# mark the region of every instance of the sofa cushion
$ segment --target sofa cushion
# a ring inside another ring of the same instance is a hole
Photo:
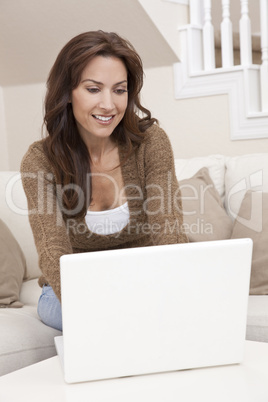
[[[248,340],[260,342],[268,342],[268,296],[255,295],[251,295],[249,298],[248,305],[247,322],[246,339]]]
[[[0,376],[4,375],[19,369],[56,355],[56,351],[54,343],[54,337],[60,335],[61,332],[42,323],[37,313],[37,305],[42,289],[39,287],[37,278],[22,283],[20,299],[25,305],[20,309],[0,309],[0,320],[1,324],[0,339]]]
[[[22,249],[26,259],[27,270],[26,275],[26,279],[38,278],[41,274],[38,264],[38,257],[31,228],[29,223],[27,205],[27,200],[22,185],[20,173],[12,171],[8,171],[6,172],[0,172],[0,218],[4,221],[11,231]]]
[[[245,194],[248,190],[268,192],[268,153],[260,153],[256,154],[250,154],[233,157],[226,157],[225,191],[225,207],[230,217],[234,220],[238,213],[242,201]]]
[[[201,168],[192,178],[179,181],[181,191],[184,220],[184,228],[191,242],[229,239],[231,235],[233,223],[229,216],[227,215],[222,203],[219,193],[217,192],[211,179],[207,168]]]
[[[247,237],[253,239],[253,248],[252,263],[250,287],[250,294],[259,295],[268,295],[268,193],[247,191],[243,200],[233,228],[232,238],[242,238]]]
[[[37,305],[42,292],[42,288],[40,287],[38,283],[38,279],[33,279],[28,281],[24,281],[21,288],[20,296],[20,300],[24,305],[28,305],[36,307]]]
[[[0,319],[1,323],[0,340],[0,376],[7,374],[13,371],[38,362],[56,355],[56,351],[54,343],[54,337],[62,334],[61,332],[42,323],[37,314],[37,310],[36,306],[32,306],[24,305],[22,309],[0,309]],[[35,281],[35,286],[38,286]]]
[[[176,175],[179,181],[190,178],[202,168],[207,167],[211,178],[223,202],[224,199],[224,190],[225,160],[225,156],[221,155],[211,155],[204,157],[196,157],[188,159],[175,159],[175,163]]]
[[[19,296],[22,283],[26,270],[26,263],[24,255],[18,243],[5,223],[0,218],[0,307],[22,307],[23,304],[19,301]]]

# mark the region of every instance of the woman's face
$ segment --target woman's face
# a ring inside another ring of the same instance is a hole
[[[85,68],[82,73],[80,82],[77,88],[72,91],[71,100],[73,112],[79,132],[86,144],[90,139],[94,140],[108,138],[122,119],[125,113],[127,106],[128,99],[127,84],[127,70],[124,64],[120,59],[113,57],[97,56],[91,60]]]

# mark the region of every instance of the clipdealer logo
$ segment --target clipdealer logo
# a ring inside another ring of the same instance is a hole
[[[257,232],[262,232],[262,215],[263,211],[262,198],[259,193],[263,190],[263,170],[259,170],[241,179],[233,185],[225,197],[226,204],[229,215],[235,220],[235,219],[241,224]],[[6,186],[5,193],[6,202],[11,211],[19,215],[25,215],[39,213],[57,214],[57,224],[62,225],[62,218],[61,211],[70,212],[64,210],[61,200],[61,193],[67,189],[61,187],[56,189],[59,203],[57,211],[54,210],[55,206],[51,201],[51,196],[53,192],[52,174],[46,174],[43,172],[36,173],[23,173],[28,178],[36,181],[36,190],[38,193],[38,202],[35,209],[28,211],[26,197],[21,197],[21,190],[22,182],[20,173],[14,174],[8,182]],[[171,176],[167,176],[167,185],[165,189],[154,186],[154,195],[148,200],[143,200],[143,195],[140,189],[133,185],[132,188],[133,197],[143,202],[143,208],[147,214],[161,213],[164,204],[163,199],[168,195],[168,211],[174,202],[173,206],[179,210],[176,194],[173,200],[170,193]],[[239,216],[239,207],[241,204],[244,196],[248,190],[252,190],[251,197],[251,209],[250,213],[247,217]],[[201,210],[204,212],[205,192],[207,188],[202,190],[199,201]],[[158,208],[154,209],[150,212],[149,203],[158,201]],[[196,211],[184,211],[184,215],[191,215],[196,213]],[[118,194],[118,190],[115,183],[113,183],[115,189],[115,193]],[[80,208],[83,200],[79,199],[79,206]],[[198,197],[195,193],[192,197]],[[211,230],[208,227],[204,229]]]

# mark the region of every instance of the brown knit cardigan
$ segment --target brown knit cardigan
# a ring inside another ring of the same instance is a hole
[[[60,183],[56,183],[51,166],[43,150],[43,140],[33,143],[22,160],[21,169],[23,186],[28,200],[29,218],[39,257],[39,265],[43,275],[39,279],[39,285],[50,284],[58,298],[61,299],[60,280],[60,267],[59,260],[62,255],[72,253],[123,248],[127,248],[180,243],[189,241],[182,229],[183,222],[180,192],[175,174],[174,159],[169,139],[163,130],[155,124],[146,131],[145,139],[130,156],[124,161],[126,146],[119,146],[119,156],[122,163],[121,167],[130,214],[129,224],[118,233],[107,235],[101,235],[90,232],[83,218],[77,219],[62,213],[59,193]]]

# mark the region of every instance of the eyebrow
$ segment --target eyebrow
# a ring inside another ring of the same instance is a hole
[[[86,79],[80,82],[83,83],[89,81],[90,81],[98,85],[103,85],[103,83],[92,79]],[[119,82],[114,84],[114,86],[121,85],[119,84],[127,83],[127,80],[123,80]]]

